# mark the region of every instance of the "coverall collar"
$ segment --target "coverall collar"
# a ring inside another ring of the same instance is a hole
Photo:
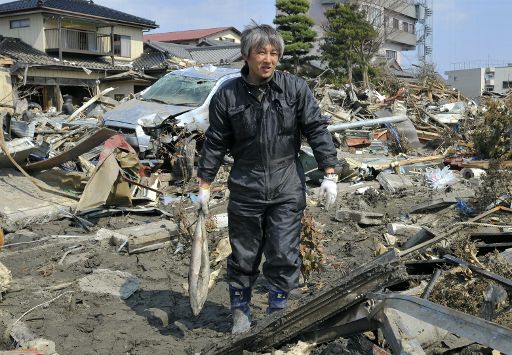
[[[268,84],[271,88],[281,93],[283,92],[282,88],[276,83],[274,79],[275,75],[274,74],[270,77],[261,83],[257,84],[254,83],[250,81],[249,76],[249,69],[247,64],[246,64],[242,67],[241,72],[241,76],[243,80],[248,86],[253,87],[263,86]]]

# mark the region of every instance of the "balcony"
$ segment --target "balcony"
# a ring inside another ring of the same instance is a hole
[[[84,31],[62,28],[62,42],[60,46],[63,53],[72,53],[89,54],[101,56],[106,56],[111,55],[111,40],[110,35],[97,33],[92,31]],[[59,52],[59,29],[45,29],[46,49],[47,52]]]
[[[415,48],[416,46],[416,34],[407,32],[400,30],[391,30],[391,32],[387,34],[386,39],[387,40],[399,44],[405,48],[402,50],[411,50]]]

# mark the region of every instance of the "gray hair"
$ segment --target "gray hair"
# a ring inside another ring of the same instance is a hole
[[[279,58],[282,58],[284,51],[284,41],[282,37],[276,29],[269,25],[264,24],[260,25],[253,21],[253,23],[245,28],[241,35],[241,52],[245,57],[249,56],[251,48],[256,48],[258,49],[265,46],[269,44],[276,48],[279,53]]]

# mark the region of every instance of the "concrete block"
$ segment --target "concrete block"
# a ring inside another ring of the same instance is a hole
[[[391,193],[396,193],[400,191],[405,190],[409,188],[413,188],[415,186],[413,182],[407,177],[403,175],[394,174],[386,172],[382,172],[377,175],[377,180],[381,185],[384,190]]]

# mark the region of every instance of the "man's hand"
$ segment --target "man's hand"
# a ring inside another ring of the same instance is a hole
[[[205,216],[208,215],[209,211],[210,187],[206,188],[200,187],[198,195],[198,212],[200,213],[202,212]]]
[[[324,203],[326,210],[329,210],[331,206],[335,203],[337,196],[337,186],[338,176],[332,173],[328,173],[324,178],[320,187],[320,197],[321,201],[325,195],[325,203]]]

